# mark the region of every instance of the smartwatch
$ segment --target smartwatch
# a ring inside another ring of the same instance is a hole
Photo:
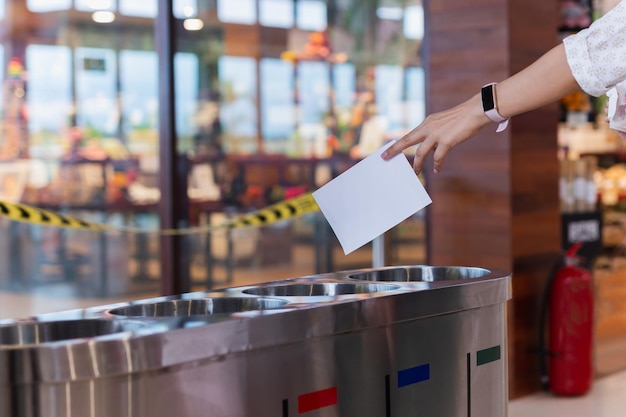
[[[506,129],[509,122],[509,118],[506,118],[500,115],[497,109],[497,104],[495,91],[495,87],[496,83],[489,83],[481,88],[482,107],[485,114],[489,119],[498,124],[496,132],[500,132]]]

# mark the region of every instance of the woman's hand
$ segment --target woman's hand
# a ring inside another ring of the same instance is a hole
[[[421,172],[426,156],[433,151],[434,167],[433,172],[438,173],[442,168],[443,162],[448,151],[453,147],[475,135],[485,126],[493,122],[483,113],[480,95],[476,95],[462,104],[447,110],[430,115],[418,126],[387,149],[382,155],[383,159],[390,159],[412,145],[420,144],[416,150],[413,166],[416,173]]]

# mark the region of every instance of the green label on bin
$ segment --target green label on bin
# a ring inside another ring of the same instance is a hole
[[[496,361],[501,359],[501,346],[499,345],[493,347],[478,351],[477,354],[477,366],[479,366],[492,362]]]

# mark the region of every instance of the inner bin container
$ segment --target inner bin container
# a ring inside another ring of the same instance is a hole
[[[301,284],[296,283],[290,284],[264,286],[247,289],[242,292],[247,294],[263,296],[303,297],[310,296],[335,296],[355,294],[366,294],[391,291],[397,290],[399,286],[387,284],[349,283],[323,283]]]
[[[458,267],[436,266],[411,266],[409,267],[392,267],[365,271],[361,273],[353,273],[347,276],[355,280],[383,282],[427,282],[450,281],[481,278],[488,275],[492,272],[487,269],[475,267]]]
[[[173,317],[230,314],[251,311],[273,309],[281,307],[288,303],[284,300],[263,298],[242,297],[232,298],[179,299],[153,303],[148,303],[134,304],[109,310],[108,313],[112,315],[142,317]]]
[[[0,325],[0,346],[26,345],[46,343],[85,338],[90,338],[133,330],[141,326],[136,323],[123,323],[119,321],[107,319],[94,319],[88,320],[49,321],[41,322],[19,322]]]

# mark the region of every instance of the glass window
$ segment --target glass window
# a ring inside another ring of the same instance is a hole
[[[338,1],[315,0],[171,0],[172,11],[179,20],[197,16],[205,25],[191,32],[178,20],[174,32],[174,78],[177,160],[188,173],[177,171],[177,192],[188,186],[189,227],[221,224],[228,215],[250,211],[317,188],[375,150],[387,140],[415,127],[424,117],[424,77],[420,54],[423,25],[422,0]],[[29,167],[33,167],[21,201],[34,206],[63,210],[86,220],[151,229],[159,227],[159,121],[159,63],[155,46],[154,25],[160,0],[28,0],[24,3],[31,13],[53,12],[12,25],[5,16],[3,32],[4,94],[2,120],[5,132],[0,153],[13,138],[26,147]],[[63,310],[94,303],[81,296],[102,296],[101,304],[139,294],[156,295],[160,287],[159,236],[70,232],[0,221],[0,231],[16,242],[14,254],[1,250],[0,298],[16,279],[20,291],[60,292],[71,295],[58,304],[53,296],[35,304],[39,308]],[[365,246],[349,256],[330,255],[324,248],[340,253],[331,233],[323,237],[324,220],[317,213],[277,225],[213,234],[209,242],[205,234],[186,236],[181,274],[188,271],[195,290],[240,283],[243,279],[266,281],[281,278],[277,265],[288,277],[371,265],[370,247]],[[95,24],[91,17],[94,9],[105,9],[116,18],[111,25]],[[410,256],[401,262],[420,264],[424,250],[401,247]],[[423,245],[422,225],[413,229],[416,245]],[[408,236],[404,228],[390,237],[405,244]],[[15,317],[23,311],[11,309],[0,313]],[[22,64],[30,78],[20,77]]]
[[[297,25],[300,29],[312,31],[322,31],[326,29],[327,25],[327,7],[325,2],[316,0],[299,0],[297,3]]]
[[[259,21],[261,25],[270,27],[289,28],[294,25],[294,0],[260,0],[259,7]]]
[[[158,10],[157,0],[119,0],[119,9],[120,13],[124,15],[141,17],[152,18],[156,18]]]
[[[75,6],[76,10],[87,11],[115,11],[115,5],[112,0],[75,0]]]
[[[0,62],[4,63],[5,61],[5,49],[3,45],[0,45]],[[0,80],[4,80],[5,74],[5,67],[2,65],[0,65]],[[4,93],[3,89],[0,89],[0,103],[4,95]]]
[[[198,15],[198,4],[197,0],[174,0],[173,5],[173,13],[175,17],[180,18],[187,18],[194,17]]]
[[[218,16],[220,21],[229,23],[250,24],[256,23],[256,11],[255,0],[218,0],[217,4]]]
[[[156,52],[150,51],[141,51],[123,50],[120,54],[120,75],[122,118],[123,134],[131,151],[140,154],[157,154],[157,141],[150,141],[146,142],[143,133],[154,132],[158,129],[158,65]]]
[[[261,99],[262,133],[264,140],[286,139],[293,133],[295,125],[294,90],[294,69],[291,63],[275,58],[263,58],[260,63],[261,89]]]
[[[407,39],[422,40],[424,36],[424,11],[422,5],[416,5],[412,6],[409,6],[405,9],[403,26],[404,34]]]
[[[329,94],[330,90],[329,69],[328,64],[323,62],[301,62],[298,66],[298,92],[300,111],[300,119],[302,123],[319,123],[323,121],[325,116],[329,109]]]
[[[47,132],[57,132],[67,128],[69,118],[72,114],[72,68],[70,47],[62,46],[38,45],[29,45],[26,50],[26,69],[28,73],[28,88],[27,101],[29,112],[28,127],[31,135],[41,135]],[[50,82],[51,78],[55,82]]]
[[[98,137],[117,135],[119,123],[117,97],[117,80],[116,71],[117,65],[115,52],[109,49],[87,48],[77,48],[75,52],[76,102],[76,121],[79,126],[89,127],[91,134]]]
[[[407,112],[407,124],[405,127],[410,130],[415,127],[423,121],[425,117],[425,80],[424,69],[421,67],[410,67],[406,69],[406,90]]]
[[[379,19],[388,20],[402,20],[404,13],[402,7],[383,7],[385,6],[377,8],[376,14]]]
[[[33,12],[46,12],[62,10],[69,10],[72,6],[72,0],[27,0],[27,8]]]
[[[335,105],[340,108],[349,108],[354,104],[356,88],[356,71],[354,65],[349,63],[342,64],[337,64],[333,66],[333,84]]]
[[[6,0],[0,0],[0,20],[2,20],[5,18],[6,12]]]
[[[403,72],[401,66],[389,65],[377,65],[375,72],[375,94],[377,114],[385,119],[389,130],[401,129],[404,127],[402,94],[403,78]]]
[[[227,150],[235,152],[248,151],[257,151],[256,137],[258,132],[257,125],[257,119],[256,68],[256,62],[254,58],[244,57],[222,56],[219,60],[218,69],[222,103],[220,112],[226,141],[224,145]]]
[[[198,109],[198,94],[199,86],[198,82],[199,66],[198,59],[196,55],[189,53],[182,53],[180,52],[175,54],[175,82],[176,104],[176,125],[181,147],[187,150],[193,147],[192,137],[195,132],[193,119]]]
[[[133,225],[151,229],[158,227],[159,219],[155,204],[159,200],[158,177],[158,74],[157,55],[154,49],[154,20],[117,15],[115,22],[109,25],[96,24],[91,18],[93,9],[113,9],[133,4],[138,16],[156,16],[157,3],[153,0],[74,1],[70,0],[29,0],[7,3],[7,17],[0,23],[6,56],[0,56],[4,98],[0,115],[3,131],[0,147],[0,199],[4,199],[5,184],[10,182],[11,200],[112,226]],[[18,244],[0,249],[0,262],[7,267],[0,271],[0,316],[17,317],[113,302],[139,292],[158,294],[159,265],[157,236],[128,236],[123,233],[95,233],[11,222],[4,218],[0,223],[0,233],[12,237],[6,241]],[[18,26],[6,20],[9,16],[20,19]],[[28,302],[13,302],[16,296]]]

